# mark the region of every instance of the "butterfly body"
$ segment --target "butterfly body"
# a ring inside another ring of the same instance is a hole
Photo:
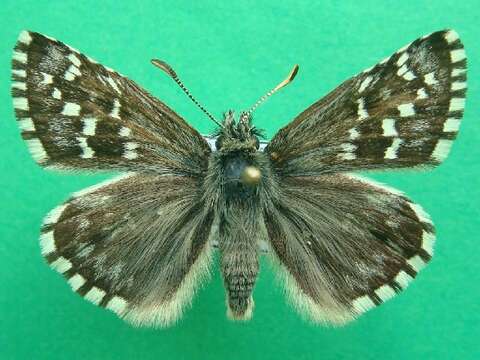
[[[259,146],[258,133],[251,125],[251,119],[243,113],[237,123],[232,112],[226,113],[216,141],[216,151],[211,154],[211,161],[204,184],[204,203],[214,204],[218,227],[218,244],[220,255],[221,269],[227,293],[228,316],[235,319],[249,319],[252,313],[253,301],[251,294],[257,277],[259,267],[259,246],[262,217],[262,197],[269,174],[267,156],[258,150]]]
[[[355,171],[434,167],[444,161],[459,130],[465,104],[467,72],[466,54],[456,31],[443,30],[418,38],[372,67],[352,77],[298,115],[263,147],[248,111],[240,114],[238,120],[228,111],[216,134],[216,141],[202,136],[174,111],[132,81],[61,42],[34,32],[22,31],[14,50],[12,62],[12,90],[13,104],[21,133],[35,161],[46,169],[119,171],[121,176],[77,192],[47,215],[41,227],[40,244],[42,254],[51,267],[62,274],[74,291],[91,302],[112,311],[132,324],[144,326],[167,326],[178,320],[210,268],[216,244],[227,296],[227,312],[232,319],[249,319],[253,309],[252,295],[259,270],[260,243],[266,244],[267,254],[274,261],[295,308],[317,323],[343,325],[403,291],[431,259],[436,235],[429,214],[401,192],[349,173]],[[172,77],[193,100],[167,63],[155,60],[154,64]],[[295,67],[287,79],[262,98],[252,109],[294,77],[299,67]]]

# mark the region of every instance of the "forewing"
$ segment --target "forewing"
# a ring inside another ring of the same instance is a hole
[[[336,89],[295,118],[293,122],[278,132],[266,149],[279,173],[290,176],[307,175],[344,171],[429,166],[437,165],[445,159],[456,136],[463,113],[466,93],[466,59],[463,46],[455,31],[448,30],[433,33],[412,42],[381,62],[346,81]]]
[[[211,249],[208,242],[213,219],[213,211],[206,210],[200,201],[197,186],[192,178],[184,177],[127,174],[114,180],[85,190],[75,194],[65,203],[52,211],[45,219],[41,236],[42,253],[53,268],[64,275],[73,290],[95,304],[110,309],[129,322],[141,326],[165,326],[175,321],[189,302],[202,277],[207,275]]]
[[[203,172],[207,165],[207,158],[210,148],[201,135],[169,108],[133,82],[114,71],[101,65],[67,45],[38,33],[22,31],[13,53],[12,68],[12,90],[13,102],[19,126],[35,160],[41,165],[50,168],[73,170],[80,169],[132,170],[153,171],[158,173],[195,175]]]
[[[425,212],[399,192],[356,177],[336,174],[317,177],[289,177],[284,180],[278,201],[265,208],[265,222],[273,255],[278,260],[286,276],[286,286],[296,307],[317,322],[341,325],[353,319],[362,313],[384,302],[405,288],[431,258],[435,236],[433,225]]]

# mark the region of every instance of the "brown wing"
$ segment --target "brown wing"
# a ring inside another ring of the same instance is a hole
[[[210,148],[201,135],[172,110],[133,82],[114,71],[101,65],[74,49],[60,42],[37,33],[24,31],[20,36],[14,51],[12,63],[12,96],[18,123],[22,130],[22,136],[27,143],[36,161],[47,168],[72,169],[135,170],[150,171],[158,173],[199,175],[206,167]]]
[[[184,176],[164,176],[130,173],[112,181],[92,187],[75,194],[64,204],[51,211],[44,221],[41,238],[42,253],[52,267],[64,276],[74,291],[93,303],[111,310],[121,317],[135,325],[148,326],[166,326],[177,320],[191,299],[202,278],[207,274],[211,250],[208,241],[214,213],[206,209],[200,201],[195,179]]]
[[[272,252],[286,275],[286,286],[299,310],[317,322],[337,324],[344,324],[366,311],[384,302],[405,288],[430,259],[433,253],[434,228],[427,214],[417,205],[398,192],[356,177],[336,174],[316,177],[287,177],[282,181],[278,199],[265,209],[264,217]]]
[[[279,131],[266,148],[278,172],[287,176],[310,175],[343,171],[429,166],[437,165],[445,159],[452,143],[456,136],[463,113],[466,91],[466,60],[463,46],[455,31],[448,30],[433,33],[414,41],[371,68],[346,81],[335,90],[300,114],[288,125]]]

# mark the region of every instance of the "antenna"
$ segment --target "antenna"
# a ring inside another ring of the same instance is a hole
[[[175,71],[165,62],[161,60],[157,59],[151,59],[151,63],[163,71],[173,79],[182,90],[198,108],[210,118],[214,122],[219,126],[223,128],[222,124],[215,119],[208,110],[207,110],[193,97],[189,91],[184,85],[177,75]]]
[[[281,82],[275,87],[264,95],[247,111],[247,115],[250,116],[256,109],[256,108],[269,98],[273,94],[293,81],[297,74],[299,69],[299,68],[298,64],[294,65],[288,76]]]

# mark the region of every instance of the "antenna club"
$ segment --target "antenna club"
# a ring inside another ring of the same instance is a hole
[[[165,62],[161,60],[157,59],[152,59],[151,62],[152,64],[160,69],[166,73],[166,74],[175,79],[177,76],[176,72]]]
[[[293,68],[291,70],[289,74],[286,79],[285,79],[280,83],[273,89],[273,92],[275,92],[279,90],[287,85],[294,80],[298,72],[299,68],[298,64],[295,64]]]
[[[276,92],[287,85],[294,80],[298,72],[299,68],[298,64],[295,64],[286,78],[275,87],[260,98],[247,112],[250,116],[255,110],[260,105]]]

